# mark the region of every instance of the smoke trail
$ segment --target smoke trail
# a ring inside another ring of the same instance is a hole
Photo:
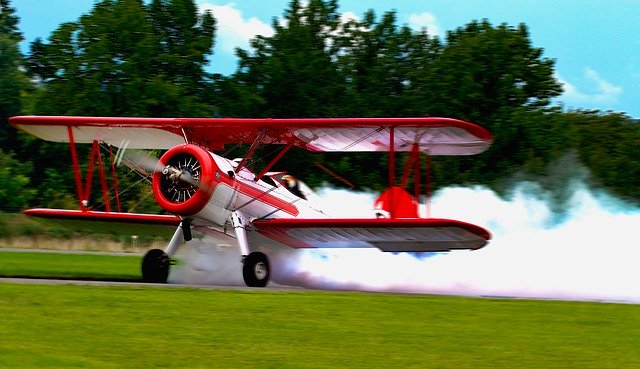
[[[582,180],[572,182],[573,190],[564,203],[564,216],[558,217],[556,204],[548,205],[552,196],[531,182],[522,182],[516,186],[507,200],[484,188],[445,188],[433,198],[432,216],[464,220],[488,228],[494,235],[490,243],[481,250],[433,254],[423,258],[408,254],[393,254],[365,249],[340,249],[303,251],[283,250],[270,256],[274,267],[273,279],[275,283],[317,288],[464,295],[619,301],[640,301],[640,270],[637,266],[640,254],[635,241],[635,229],[640,223],[640,209],[625,205],[621,200],[602,192],[591,191]],[[190,283],[243,284],[237,260],[238,250],[232,248],[216,249],[202,244],[194,249],[208,250],[208,258],[194,252],[187,263],[196,273],[176,279]],[[325,188],[318,192],[333,215],[341,217],[371,217],[371,208],[375,195]]]
[[[546,200],[554,197],[544,193],[534,183],[524,182],[516,186],[508,200],[502,199],[490,190],[483,188],[448,188],[440,191],[433,201],[432,216],[465,220],[491,229],[493,237],[489,245],[480,250],[445,253],[426,258],[417,258],[410,254],[389,254],[371,250],[322,250],[304,251],[297,262],[297,274],[290,275],[287,282],[318,288],[470,295],[625,301],[640,301],[640,270],[637,265],[640,254],[635,243],[635,226],[640,225],[640,210],[626,205],[621,200],[603,193],[589,190],[582,180],[572,182],[573,193],[567,198],[564,216],[559,217]],[[365,205],[363,194],[354,194],[350,201],[363,210],[373,202],[373,194]],[[331,191],[325,191],[325,195],[333,204]],[[344,199],[334,204],[345,204]]]

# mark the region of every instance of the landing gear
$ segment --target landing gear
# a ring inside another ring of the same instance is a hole
[[[153,283],[165,283],[167,282],[171,261],[167,253],[159,249],[152,249],[147,252],[143,258],[141,267],[142,277],[143,281]]]
[[[250,287],[265,287],[269,279],[270,273],[270,267],[266,255],[260,252],[253,252],[243,258],[243,277],[246,285]]]

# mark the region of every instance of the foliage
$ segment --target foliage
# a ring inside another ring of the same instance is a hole
[[[564,117],[577,132],[577,140],[576,145],[579,149],[580,160],[587,166],[598,181],[597,185],[601,185],[615,192],[638,202],[640,198],[640,190],[633,180],[640,177],[640,126],[637,121],[630,120],[627,116],[620,114],[584,111],[568,113]]]
[[[105,0],[95,5],[91,13],[81,17],[79,21],[64,24],[54,31],[47,44],[37,39],[32,45],[32,52],[28,62],[33,75],[41,81],[42,88],[35,104],[38,114],[77,115],[158,116],[209,116],[210,109],[204,101],[205,73],[203,69],[207,57],[211,52],[215,30],[215,21],[209,12],[199,16],[194,2],[190,0],[175,0],[171,1],[155,0],[147,7],[139,0]]]
[[[495,27],[485,20],[481,22],[474,21],[447,34],[447,43],[442,53],[434,63],[432,73],[437,76],[430,87],[435,95],[432,114],[452,116],[480,123],[493,131],[493,118],[506,109],[525,107],[546,107],[552,98],[561,94],[560,84],[555,79],[553,61],[542,57],[543,49],[532,47],[527,27],[522,23],[515,29],[504,24]]]
[[[36,194],[35,190],[29,187],[31,169],[28,163],[21,162],[15,159],[12,154],[8,154],[0,150],[0,184],[0,205],[3,210],[17,211],[25,209],[31,198]]]
[[[23,57],[19,50],[19,43],[24,39],[18,28],[19,19],[15,14],[15,9],[12,8],[9,0],[0,0],[0,149],[5,150],[13,150],[16,145],[16,135],[15,130],[8,125],[8,118],[21,112],[21,94],[28,86],[26,75],[22,71]]]
[[[9,0],[2,0],[0,36],[0,117],[6,129],[6,117],[22,113],[37,114],[156,116],[298,117],[357,117],[443,116],[464,119],[481,125],[492,131],[494,144],[487,152],[475,157],[434,157],[431,163],[434,188],[450,185],[484,184],[504,193],[513,180],[532,179],[552,185],[555,181],[545,179],[555,161],[571,156],[570,162],[586,165],[594,176],[593,185],[600,185],[630,199],[640,201],[640,191],[627,179],[640,172],[637,123],[627,116],[610,112],[562,111],[549,105],[562,89],[554,74],[554,60],[544,57],[542,48],[533,47],[526,24],[493,26],[488,20],[472,21],[447,33],[444,41],[430,34],[428,29],[414,30],[398,23],[394,10],[378,16],[372,11],[365,12],[360,20],[342,19],[337,0],[290,1],[280,18],[273,18],[274,35],[254,37],[248,50],[237,49],[238,68],[231,76],[211,75],[205,71],[215,41],[216,21],[211,13],[199,13],[194,0],[105,0],[95,3],[93,10],[76,21],[62,24],[45,40],[35,40],[25,61],[34,85],[28,85],[17,46],[21,36]],[[387,156],[367,153],[317,154],[293,148],[273,169],[290,171],[315,187],[327,182],[341,186],[345,177],[358,188],[382,189],[387,186]],[[76,207],[68,146],[25,137],[4,135],[2,149],[13,152],[38,178],[26,186],[38,190],[30,205]],[[136,176],[122,180],[124,210],[158,211],[143,180]],[[257,168],[276,154],[271,147],[257,152]],[[78,147],[82,163],[90,148]],[[399,155],[397,168],[400,172],[407,155]],[[242,147],[229,152],[242,155]],[[120,175],[129,171],[118,168]]]
[[[339,115],[336,109],[343,99],[343,83],[332,61],[336,56],[334,33],[339,25],[340,16],[337,10],[337,1],[311,0],[307,6],[302,6],[298,0],[293,0],[285,13],[282,21],[274,20],[273,25],[276,33],[271,37],[257,36],[252,42],[253,53],[249,53],[244,50],[237,50],[239,61],[238,71],[233,77],[233,85],[230,93],[241,93],[240,100],[248,100],[256,104],[247,111],[240,111],[232,107],[221,111],[224,116],[285,117],[330,117]],[[233,104],[227,103],[223,105],[229,107]]]

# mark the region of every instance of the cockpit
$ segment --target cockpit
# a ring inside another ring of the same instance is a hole
[[[259,179],[263,182],[274,187],[282,187],[289,191],[292,194],[301,199],[310,201],[315,195],[312,189],[303,182],[292,175],[285,172],[267,172]],[[233,168],[237,168],[242,159],[237,158],[229,161]],[[249,169],[245,167],[242,171]]]
[[[262,178],[263,181],[273,186],[277,186],[280,185],[289,191],[289,192],[298,197],[305,200],[310,200],[314,196],[314,192],[305,183],[291,175],[284,172],[270,172],[265,174]]]

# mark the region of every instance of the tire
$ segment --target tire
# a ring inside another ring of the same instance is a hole
[[[141,266],[142,279],[144,282],[155,283],[166,283],[167,281],[171,262],[169,257],[163,250],[157,249],[152,249],[147,252],[143,258]]]
[[[252,287],[265,287],[268,282],[270,275],[270,266],[266,255],[260,252],[252,252],[243,260],[243,278],[247,286]]]

